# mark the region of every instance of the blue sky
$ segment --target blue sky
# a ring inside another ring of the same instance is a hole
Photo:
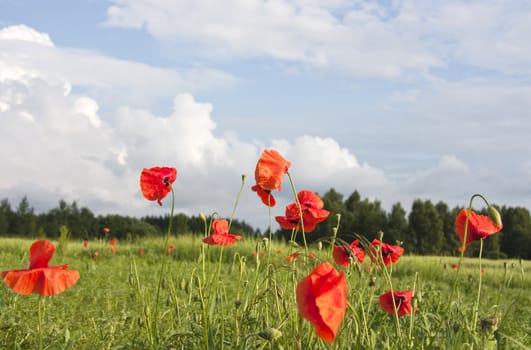
[[[446,201],[450,206],[465,205],[472,193],[481,192],[494,203],[531,208],[531,120],[528,115],[531,108],[531,5],[525,2],[477,1],[347,1],[343,0],[203,1],[94,0],[37,2],[0,0],[0,158],[6,171],[0,174],[0,197],[9,198],[14,206],[24,193],[39,212],[55,206],[59,199],[75,200],[97,212],[136,215],[164,213],[168,210],[145,201],[137,189],[140,168],[167,164],[178,168],[177,207],[187,214],[219,212],[223,216],[230,215],[242,173],[249,176],[237,217],[263,227],[268,215],[251,190],[255,162],[263,148],[277,148],[293,165],[291,171],[298,188],[323,193],[332,187],[347,196],[356,188],[364,198],[379,199],[386,210],[399,200],[407,210],[415,198]],[[274,215],[282,215],[284,205],[291,201],[290,192],[284,189]]]

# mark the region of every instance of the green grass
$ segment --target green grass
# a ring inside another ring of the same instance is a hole
[[[272,242],[269,252],[263,241],[243,240],[230,247],[224,248],[220,265],[220,247],[203,247],[200,239],[185,235],[169,241],[177,246],[168,256],[160,238],[118,242],[116,253],[111,253],[108,242],[91,241],[87,250],[80,242],[69,242],[63,256],[57,252],[50,265],[69,263],[70,268],[79,270],[81,277],[76,285],[62,294],[43,298],[43,345],[47,349],[218,349],[521,349],[531,348],[531,279],[529,275],[530,261],[484,260],[478,324],[473,324],[473,310],[478,290],[479,268],[477,259],[465,259],[453,298],[449,299],[456,272],[451,266],[459,258],[404,256],[390,270],[394,290],[415,289],[417,314],[400,318],[399,323],[382,311],[378,303],[378,296],[388,290],[389,286],[381,270],[373,266],[370,272],[365,271],[371,265],[368,257],[362,266],[343,269],[347,275],[349,307],[335,342],[329,344],[317,337],[309,322],[299,317],[295,301],[295,286],[318,261],[331,261],[328,249],[309,248],[316,254],[316,259],[300,258],[289,264],[285,260],[286,256],[300,248]],[[38,349],[38,295],[20,296],[4,285],[0,289],[0,349]],[[28,267],[28,253],[32,240],[0,238],[0,271]],[[164,267],[158,301],[156,297],[162,265]],[[140,249],[145,249],[145,256],[138,255]],[[202,246],[205,250],[205,260],[201,255]]]

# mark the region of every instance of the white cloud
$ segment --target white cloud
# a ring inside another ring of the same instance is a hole
[[[106,25],[144,29],[154,36],[169,41],[179,40],[207,46],[219,53],[236,55],[240,57],[264,56],[345,71],[360,76],[396,77],[409,70],[424,72],[430,68],[445,65],[442,61],[423,46],[410,30],[395,22],[386,8],[374,3],[369,4],[344,2],[301,1],[293,2],[280,0],[272,1],[253,0],[249,1],[159,1],[155,3],[144,0],[117,0],[109,7]]]
[[[531,69],[528,58],[531,53],[531,42],[527,39],[531,28],[531,6],[527,3],[506,3],[493,0],[465,2],[459,1],[429,2],[418,0],[409,0],[384,4],[378,1],[289,1],[285,0],[267,1],[254,0],[246,1],[182,1],[114,0],[114,5],[109,7],[106,25],[143,29],[158,38],[172,42],[181,41],[209,47],[209,55],[215,52],[243,57],[264,56],[345,71],[357,76],[397,77],[409,72],[426,74],[433,68],[446,68],[453,63],[509,73],[531,75]]]
[[[80,89],[84,89],[104,100],[107,105],[123,103],[125,101],[135,101],[137,106],[149,106],[155,98],[170,97],[181,91],[196,91],[234,84],[235,79],[228,74],[218,70],[208,68],[202,69],[197,68],[181,71],[169,68],[160,68],[141,63],[117,59],[94,52],[85,50],[55,47],[42,38],[50,38],[47,34],[38,32],[31,28],[21,25],[0,29],[0,52],[0,81],[12,80],[17,81],[23,81],[39,77],[45,79],[50,83],[62,86],[65,94],[69,93],[73,84]]]
[[[51,39],[48,34],[39,32],[25,25],[15,25],[0,29],[0,40],[10,40],[25,41],[38,44],[44,46],[53,47],[54,45]]]

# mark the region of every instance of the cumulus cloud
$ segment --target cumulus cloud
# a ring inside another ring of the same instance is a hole
[[[489,190],[489,185],[496,182],[494,170],[485,165],[479,166],[467,157],[466,163],[459,150],[467,139],[459,128],[462,123],[492,123],[492,132],[484,136],[485,144],[492,142],[503,129],[503,121],[495,116],[503,111],[502,99],[512,99],[520,104],[530,100],[528,89],[470,89],[470,84],[437,85],[430,91],[414,91],[397,96],[389,101],[388,109],[400,107],[414,118],[432,111],[442,120],[435,129],[447,135],[457,134],[460,138],[451,141],[459,146],[444,151],[432,169],[410,170],[403,177],[390,175],[382,169],[359,159],[356,154],[333,138],[302,133],[290,139],[243,141],[234,130],[221,134],[215,119],[215,106],[196,97],[194,80],[176,71],[112,58],[90,52],[55,47],[49,37],[23,26],[0,30],[0,155],[3,170],[0,174],[0,191],[11,199],[26,194],[39,211],[55,206],[59,199],[75,200],[99,213],[116,213],[132,215],[165,214],[169,209],[144,200],[139,190],[138,179],[141,168],[162,165],[178,167],[178,177],[174,187],[177,200],[177,210],[190,214],[217,212],[226,218],[230,214],[244,174],[248,177],[236,216],[262,228],[267,225],[267,210],[250,189],[253,184],[254,167],[263,148],[276,148],[293,164],[290,170],[298,190],[307,189],[323,194],[332,187],[346,195],[357,189],[365,197],[381,199],[386,208],[398,200],[406,205],[414,197],[448,198],[450,193],[462,200],[472,190]],[[131,96],[142,95],[149,100],[165,93],[173,98],[172,109],[166,113],[157,112],[148,104],[133,104],[122,99],[117,109],[109,108],[110,103],[101,92],[122,89]],[[433,140],[436,132],[412,128],[406,133],[398,120],[386,125],[388,132],[400,131],[407,142],[420,136]],[[285,183],[275,211],[280,214],[284,205],[292,201],[290,187]],[[493,191],[496,199],[514,189],[508,176],[507,181]],[[475,111],[485,102],[493,114],[481,115]],[[529,159],[522,162],[521,174],[529,175]],[[453,103],[461,105],[464,98],[470,103],[453,111],[449,110]],[[334,1],[327,9],[344,6],[342,1]],[[504,162],[503,157],[494,157],[493,164],[498,166]],[[320,6],[322,2],[311,0],[299,3]],[[524,118],[524,113],[515,111],[516,118]],[[290,8],[279,7],[279,16]],[[419,109],[413,109],[411,104],[420,102]],[[202,84],[216,82],[207,78]],[[333,25],[336,17],[328,19]],[[98,69],[86,70],[95,65]]]
[[[119,103],[126,101],[134,101],[137,106],[147,106],[157,97],[171,97],[180,91],[197,91],[229,85],[235,83],[235,78],[225,72],[210,68],[200,69],[196,68],[179,71],[175,69],[156,67],[141,63],[117,59],[94,52],[80,49],[55,47],[47,34],[38,32],[31,28],[23,25],[0,28],[0,80],[21,80],[41,77],[54,84],[62,86],[67,94],[73,85],[103,99],[106,104]]]

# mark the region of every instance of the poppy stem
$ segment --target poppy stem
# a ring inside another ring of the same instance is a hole
[[[156,292],[155,305],[153,325],[153,333],[158,342],[158,325],[159,307],[160,289],[161,291],[163,277],[167,261],[169,257],[165,257],[162,261],[159,275],[159,279],[157,288]],[[163,252],[168,248],[169,239],[171,232],[172,225],[174,213],[175,203],[175,197],[173,188],[170,182],[168,185],[171,190],[171,210],[170,214],[168,227],[164,243]]]
[[[477,320],[479,311],[479,307],[481,291],[482,281],[482,258],[483,242],[484,238],[480,239],[479,261],[479,270],[478,289],[476,301],[473,312],[473,321],[472,325],[475,331],[475,329],[477,324]]]
[[[39,346],[39,350],[43,350],[43,332],[42,328],[43,308],[42,302],[43,304],[43,298],[40,294],[39,296],[38,303],[38,328]]]
[[[303,219],[303,215],[301,203],[300,203],[296,189],[292,178],[290,172],[286,173],[289,179],[293,194],[294,194],[295,199],[299,213],[301,232],[305,249],[305,262],[307,265],[309,254],[308,246],[307,244],[305,231]],[[308,270],[309,272],[309,268],[308,266]]]
[[[382,267],[386,281],[389,285],[391,291],[392,301],[394,312],[394,316],[397,335],[401,343],[402,338],[402,334],[399,321],[398,310],[398,306],[395,300],[395,292],[392,285],[391,275],[387,269],[387,267],[384,262],[382,253],[383,233],[382,231],[379,238],[380,244],[378,247],[378,258],[380,259],[380,263]]]
[[[229,233],[230,231],[231,225],[240,199],[241,195],[243,191],[246,177],[247,176],[243,175],[241,177],[241,186],[235,201],[231,215],[229,221],[228,228]]]

